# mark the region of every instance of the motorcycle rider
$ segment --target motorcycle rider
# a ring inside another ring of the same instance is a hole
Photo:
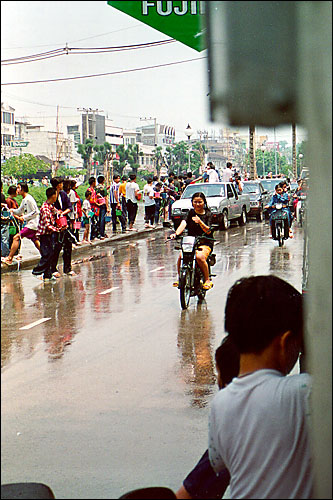
[[[275,186],[275,192],[269,204],[264,207],[266,209],[272,208],[270,215],[270,238],[273,238],[272,227],[272,216],[276,211],[276,204],[280,202],[283,206],[283,210],[288,212],[287,208],[288,206],[288,201],[281,185],[281,183],[280,183]],[[293,236],[291,230],[289,226],[289,237],[292,238]],[[289,213],[288,215],[288,222],[289,220]]]
[[[207,262],[207,259],[213,249],[213,241],[203,237],[206,235],[212,238],[212,232],[211,227],[212,215],[210,210],[208,207],[205,195],[201,192],[197,192],[192,195],[191,201],[193,208],[188,211],[187,218],[182,221],[176,230],[176,232],[170,235],[170,239],[174,239],[181,234],[187,227],[189,236],[203,236],[202,243],[196,253],[196,261],[202,272],[204,277],[203,289],[208,290],[212,288],[213,284],[209,276],[209,270]],[[181,255],[179,255],[177,265],[178,277],[180,272],[181,259]],[[176,280],[173,284],[174,288],[179,286],[179,280]]]

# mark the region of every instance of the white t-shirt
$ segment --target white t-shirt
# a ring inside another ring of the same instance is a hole
[[[83,202],[82,207],[82,211],[85,211],[86,212],[85,216],[88,216],[88,214],[91,209],[91,205],[89,200],[87,199],[86,198]]]
[[[129,200],[133,202],[133,203],[137,203],[137,200],[135,196],[135,192],[140,190],[138,189],[140,189],[137,183],[133,181],[129,181],[131,182],[127,182],[126,187],[126,200]]]
[[[231,169],[229,168],[224,168],[222,172],[222,181],[225,182],[230,182],[230,178],[232,177],[233,173]]]
[[[219,179],[217,171],[214,169],[207,169],[208,178],[208,182],[210,183],[214,183],[219,182]]]
[[[309,400],[311,388],[311,377],[307,374],[285,376],[276,370],[264,369],[234,380],[214,397],[211,408],[209,426],[209,456],[212,466],[216,473],[226,467],[230,473],[230,499],[311,499],[312,481],[310,446],[308,431],[309,421]]]
[[[26,194],[21,203],[19,208],[12,211],[16,215],[23,215],[23,218],[26,223],[26,227],[33,230],[37,231],[38,224],[39,220],[39,210],[36,202],[30,194]]]
[[[154,190],[152,184],[146,184],[143,189],[144,198],[144,202],[145,206],[150,206],[155,205],[154,194]]]
[[[70,219],[75,219],[76,212],[77,198],[75,193],[73,189],[71,189],[68,195],[69,199],[72,204],[72,210],[68,215]]]

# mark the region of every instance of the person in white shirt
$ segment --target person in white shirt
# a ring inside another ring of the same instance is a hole
[[[154,198],[155,194],[153,186],[153,179],[149,176],[146,183],[143,189],[144,200],[145,212],[145,227],[149,228],[150,227],[154,227],[155,209],[155,200]]]
[[[219,177],[217,171],[215,170],[215,166],[211,163],[210,162],[207,166],[208,183],[213,183],[220,182],[219,179]]]
[[[222,181],[225,182],[232,182],[233,175],[232,168],[232,164],[231,162],[227,162],[227,165],[225,169],[223,169],[222,174]]]
[[[126,199],[128,216],[129,226],[129,230],[134,230],[133,226],[135,222],[136,217],[138,208],[137,200],[141,198],[141,194],[139,193],[140,189],[136,181],[136,174],[130,174],[129,178],[129,182],[127,182],[126,187]]]
[[[40,253],[40,243],[37,234],[37,230],[39,218],[39,210],[36,202],[32,196],[28,192],[29,188],[27,183],[19,183],[18,185],[17,194],[22,196],[23,199],[18,209],[10,209],[11,213],[21,217],[18,219],[25,224],[22,230],[14,236],[9,255],[3,260],[7,264],[12,264],[14,256],[20,244],[20,239],[24,238],[30,239],[38,250]]]
[[[209,459],[216,473],[227,468],[230,474],[230,499],[312,499],[313,481],[309,429],[309,401],[311,389],[311,377],[305,373],[286,376],[292,369],[303,346],[303,312],[302,295],[288,283],[275,276],[265,276],[252,276],[238,280],[229,290],[225,310],[225,330],[240,353],[240,369],[238,377],[214,397],[211,407],[209,422]]]

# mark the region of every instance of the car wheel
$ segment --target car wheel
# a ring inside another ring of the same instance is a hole
[[[256,216],[257,223],[258,222],[263,222],[263,210],[261,206],[258,213]]]
[[[240,226],[241,226],[245,225],[247,221],[246,210],[243,206],[242,211],[242,213],[238,220]]]
[[[222,230],[227,230],[230,226],[230,222],[228,218],[228,214],[226,210],[225,210],[222,212],[220,226]]]

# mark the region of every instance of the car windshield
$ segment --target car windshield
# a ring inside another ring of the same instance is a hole
[[[254,194],[258,194],[259,192],[259,185],[254,183],[244,183],[243,190],[244,193]]]
[[[225,197],[225,184],[215,184],[205,183],[203,184],[195,184],[187,186],[181,198],[184,199],[191,199],[194,193],[198,192],[202,192],[206,198],[215,197]]]
[[[278,184],[282,179],[266,179],[261,180],[261,182],[262,186],[263,184],[264,189],[270,191],[274,191],[276,184]]]

